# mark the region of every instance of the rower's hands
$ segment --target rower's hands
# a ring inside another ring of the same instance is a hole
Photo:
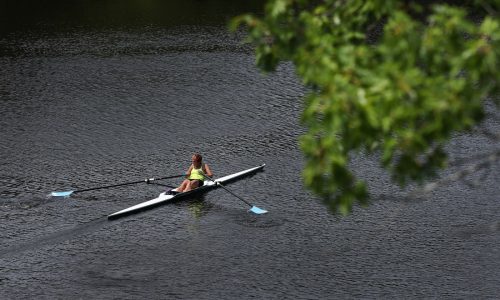
[[[211,176],[205,175],[205,177],[206,177],[210,180],[216,184],[214,185],[216,185],[220,184],[218,182],[214,180],[213,175],[213,173]]]

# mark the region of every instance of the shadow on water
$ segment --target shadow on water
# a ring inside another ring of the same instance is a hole
[[[13,209],[24,210],[36,208],[41,206],[48,205],[54,202],[60,201],[64,201],[67,197],[55,197],[48,194],[43,196],[41,195],[33,196],[35,197],[28,196],[17,198],[8,198],[4,199],[0,198],[0,207],[9,209]],[[91,195],[85,195],[85,202],[98,201],[102,200],[99,197]],[[75,196],[72,197],[75,198]]]
[[[267,213],[258,215],[248,211],[248,207],[242,206],[231,209],[217,204],[217,198],[212,198],[208,201],[204,200],[206,195],[201,195],[193,199],[183,203],[182,205],[187,205],[187,207],[194,219],[199,220],[210,212],[222,215],[234,223],[244,227],[255,228],[267,228],[280,226],[288,222],[285,218],[281,218],[275,213]],[[239,201],[238,199],[234,198],[234,201]]]
[[[288,223],[287,219],[277,217],[276,214],[272,214],[268,213],[264,215],[256,215],[252,213],[248,212],[245,214],[240,213],[234,216],[234,222],[239,225],[244,227],[253,228],[269,228],[282,226],[283,224]]]
[[[463,239],[470,239],[476,236],[485,235],[492,235],[500,233],[500,220],[498,220],[493,222],[480,224],[459,224],[454,226],[454,234],[459,237]]]
[[[24,198],[13,198],[1,199],[0,197],[0,207],[11,209],[30,209],[38,207],[44,205],[48,204],[54,201],[54,200],[48,197],[26,197]]]
[[[264,7],[264,0],[243,1],[221,0],[194,0],[174,1],[152,0],[148,1],[138,0],[126,0],[122,1],[106,0],[96,1],[80,0],[68,1],[64,0],[42,1],[21,1],[5,0],[0,7],[0,34],[22,30],[38,30],[58,32],[65,31],[70,28],[91,29],[108,28],[129,28],[149,26],[156,27],[167,27],[183,25],[205,25],[224,24],[228,22],[230,18],[240,14],[250,12],[259,13]]]

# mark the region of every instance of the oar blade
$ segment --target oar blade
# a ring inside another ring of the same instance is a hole
[[[59,192],[53,192],[52,191],[51,196],[56,197],[68,197],[75,191],[61,191]]]
[[[255,206],[253,206],[248,210],[256,214],[264,214],[268,212],[268,211]]]

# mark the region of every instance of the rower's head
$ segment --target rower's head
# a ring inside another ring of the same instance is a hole
[[[192,161],[193,165],[198,166],[202,163],[202,156],[200,154],[196,153],[192,156]]]

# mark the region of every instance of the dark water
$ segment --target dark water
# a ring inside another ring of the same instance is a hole
[[[282,65],[276,74],[264,76],[254,67],[252,50],[238,43],[241,37],[227,34],[224,23],[228,16],[249,7],[232,7],[228,1],[187,1],[182,8],[171,8],[166,22],[161,18],[162,6],[152,0],[150,8],[136,9],[139,2],[129,1],[116,15],[111,13],[113,1],[75,1],[70,6],[28,7],[8,1],[3,4],[14,14],[2,13],[3,33],[0,39],[0,244],[0,299],[32,298],[37,299],[144,299],[286,299],[407,298],[488,299],[500,297],[500,208],[498,190],[500,171],[494,167],[481,181],[475,189],[459,181],[416,199],[392,185],[374,158],[361,156],[352,161],[357,172],[367,179],[373,194],[371,207],[355,209],[353,214],[344,218],[330,215],[317,199],[303,189],[300,177],[303,160],[296,141],[304,129],[298,123],[304,91],[290,65]],[[201,152],[216,174],[221,175],[266,163],[265,171],[228,185],[233,191],[271,213],[257,217],[246,213],[246,206],[221,189],[202,196],[109,222],[105,215],[157,196],[164,188],[145,184],[81,193],[64,200],[46,197],[51,191],[98,186],[184,172],[194,151]],[[450,149],[454,158],[467,157],[499,147],[478,133],[455,137]],[[499,131],[498,118],[489,118],[487,126]]]

